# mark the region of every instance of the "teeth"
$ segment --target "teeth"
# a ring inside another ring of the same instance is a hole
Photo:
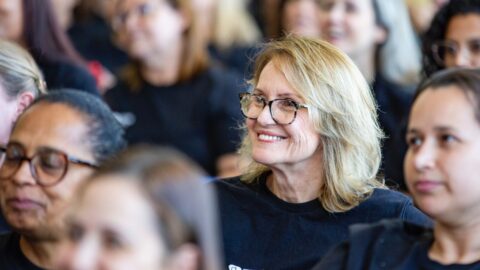
[[[264,134],[261,134],[258,136],[260,140],[271,141],[279,141],[283,139],[282,137],[278,136],[272,136]]]

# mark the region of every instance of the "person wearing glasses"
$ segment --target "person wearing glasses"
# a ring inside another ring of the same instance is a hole
[[[70,206],[71,200],[80,183],[97,168],[99,164],[124,147],[123,131],[110,110],[101,100],[89,94],[74,90],[64,90],[53,92],[38,98],[17,120],[7,145],[0,148],[0,159],[4,161],[0,171],[0,204],[4,217],[14,232],[0,235],[0,269],[50,269],[58,253],[57,248],[62,237],[65,224],[65,214]]]
[[[240,152],[248,164],[240,177],[213,182],[218,192],[223,234],[224,251],[229,269],[309,269],[332,247],[345,239],[350,224],[375,222],[385,218],[399,218],[420,224],[429,224],[429,219],[412,205],[411,200],[403,194],[387,189],[377,177],[380,160],[380,140],[382,134],[376,119],[376,107],[367,83],[358,69],[346,55],[326,42],[315,39],[288,36],[281,40],[269,43],[257,57],[251,85],[251,91],[240,96],[241,109],[246,118],[245,133]]]
[[[211,175],[236,174],[236,166],[237,156],[235,152],[240,136],[237,129],[241,117],[237,103],[237,97],[242,84],[235,74],[209,63],[206,40],[198,13],[192,10],[192,1],[172,0],[117,0],[112,25],[120,45],[130,57],[130,64],[120,76],[119,85],[106,93],[106,100],[112,109],[130,121],[126,122],[126,137],[130,144],[146,143],[172,146],[185,153],[199,164]]]
[[[401,221],[383,221],[376,224],[352,226],[348,240],[331,251],[315,269],[343,270],[388,269],[408,270],[425,269],[454,270],[469,270],[480,269],[480,255],[478,247],[480,246],[480,184],[478,180],[480,159],[480,71],[466,68],[453,68],[435,73],[419,87],[411,110],[406,139],[409,146],[404,165],[407,183],[416,204],[436,222],[433,229],[421,227]]]
[[[33,100],[41,94],[46,92],[46,88],[41,71],[38,67],[30,54],[19,46],[13,43],[4,40],[0,40],[0,115],[3,119],[0,122],[0,146],[4,146],[8,143],[8,139],[14,124],[21,113],[30,105]],[[9,229],[1,215],[0,216],[0,232],[8,231]],[[2,161],[0,159],[0,167]]]
[[[86,180],[79,190],[68,218],[66,240],[56,269],[67,270],[119,270],[123,269],[140,270],[223,270],[218,230],[217,208],[212,186],[203,184],[206,176],[202,169],[184,155],[173,149],[164,147],[137,146],[129,149],[103,165],[97,172]]]
[[[454,67],[480,67],[480,0],[455,0],[448,3],[441,8],[435,16],[429,28],[424,35],[422,41],[423,62],[422,73],[427,78],[437,71],[447,68]]]

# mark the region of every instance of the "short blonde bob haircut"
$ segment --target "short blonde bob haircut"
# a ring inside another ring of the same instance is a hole
[[[282,39],[268,43],[256,58],[253,76],[250,82],[253,88],[257,85],[262,71],[267,64],[271,62],[284,74],[286,79],[308,106],[309,116],[317,132],[321,135],[323,151],[323,164],[318,164],[318,168],[324,170],[323,179],[323,185],[319,193],[319,199],[324,208],[330,212],[343,212],[351,209],[370,196],[374,189],[378,187],[385,187],[383,183],[376,178],[381,159],[380,142],[383,134],[377,122],[376,107],[372,94],[366,81],[356,66],[345,54],[326,42],[318,40],[289,35]],[[242,181],[247,182],[253,182],[262,174],[271,170],[267,167],[254,161],[251,157],[251,142],[248,135],[244,135],[240,151],[248,164],[243,172]]]

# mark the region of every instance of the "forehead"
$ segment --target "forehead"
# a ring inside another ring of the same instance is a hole
[[[410,120],[410,124],[420,123],[443,124],[453,126],[457,126],[461,129],[469,127],[479,127],[475,115],[475,108],[470,96],[469,98],[466,93],[457,86],[456,85],[439,87],[434,89],[430,88],[425,90],[417,99],[413,105]]]
[[[473,37],[480,38],[480,14],[474,13],[470,13],[463,15],[457,15],[451,18],[451,20],[449,21],[446,33],[446,38],[453,39],[458,39],[460,40],[466,37]]]
[[[28,109],[18,120],[13,130],[11,137],[11,141],[16,141],[22,143],[26,148],[28,153],[41,146],[47,146],[67,152],[69,154],[75,154],[72,152],[88,152],[88,121],[80,112],[63,104],[39,103]]]
[[[292,85],[286,77],[284,71],[288,73],[288,68],[287,64],[283,61],[275,60],[275,59],[268,62],[265,66],[260,73],[258,81],[256,86],[255,91],[273,95],[283,95],[300,96],[299,93]]]

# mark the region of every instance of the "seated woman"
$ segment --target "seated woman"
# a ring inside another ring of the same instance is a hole
[[[142,146],[130,149],[123,153],[100,168],[81,188],[71,212],[64,251],[60,256],[59,269],[67,270],[94,269],[114,270],[119,269],[142,269],[163,270],[202,269],[221,270],[216,206],[212,188],[201,180],[206,176],[199,167],[177,151],[167,148]],[[104,238],[110,243],[106,245]]]
[[[412,109],[408,126],[407,139],[409,146],[405,162],[405,173],[408,186],[417,206],[435,220],[434,230],[421,227],[401,221],[385,221],[372,225],[355,226],[351,228],[349,240],[331,251],[315,269],[403,269],[407,270],[422,269],[480,269],[480,254],[478,250],[480,243],[480,184],[478,180],[480,161],[480,71],[461,68],[443,71],[435,74],[419,87]]]
[[[123,131],[110,110],[101,100],[89,94],[79,91],[63,90],[49,93],[38,98],[19,118],[14,126],[8,145],[0,147],[0,159],[4,159],[0,172],[0,204],[3,215],[14,232],[0,235],[0,269],[51,269],[57,256],[65,223],[65,216],[79,184],[97,168],[98,164],[114,154],[124,147]]]
[[[107,92],[106,97],[108,104],[125,119],[127,140],[132,144],[145,143],[168,145],[179,149],[197,162],[211,175],[224,174],[230,169],[230,164],[235,164],[235,152],[239,139],[237,127],[241,117],[237,102],[239,88],[237,77],[225,71],[208,64],[208,55],[205,38],[199,30],[198,18],[192,10],[191,1],[135,0],[118,0],[113,21],[113,26],[121,45],[129,55],[132,63],[121,77],[118,86]]]
[[[388,190],[376,177],[380,162],[380,139],[382,135],[376,119],[376,107],[367,83],[358,69],[346,55],[327,43],[319,40],[289,36],[282,40],[268,44],[256,60],[251,92],[242,94],[240,100],[242,111],[246,118],[245,126],[246,132],[240,152],[250,163],[241,177],[214,182],[218,191],[223,229],[223,238],[227,264],[236,266],[240,269],[308,269],[329,249],[344,240],[348,233],[348,226],[355,223],[370,223],[386,218],[399,218],[422,224],[429,223],[428,218],[413,206],[411,200],[403,194]]]
[[[9,137],[14,124],[21,113],[30,105],[33,100],[41,94],[46,92],[45,84],[41,72],[29,53],[13,43],[4,40],[0,40],[0,114],[2,118],[0,122],[0,146],[5,146],[8,142]],[[9,229],[0,213],[0,232],[8,231]],[[2,159],[0,157],[0,167],[2,163]]]
[[[445,68],[456,67],[480,67],[480,0],[455,0],[448,3],[441,8],[435,16],[428,30],[423,36],[422,43],[422,50],[424,55],[422,72],[425,77],[429,77],[434,73]]]
[[[97,95],[98,93],[95,80],[88,71],[83,60],[74,49],[65,33],[60,28],[55,18],[50,1],[40,0],[5,0],[0,2],[0,9],[3,13],[0,23],[0,37],[17,43],[29,51],[43,72],[49,90],[53,90],[63,88],[70,88],[85,91]]]

